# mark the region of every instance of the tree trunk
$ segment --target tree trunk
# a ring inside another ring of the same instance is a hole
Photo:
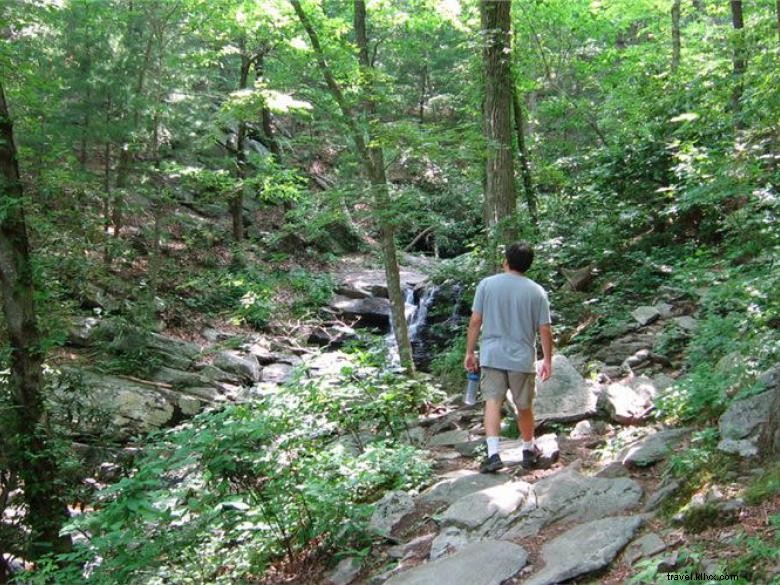
[[[759,452],[769,460],[777,460],[777,456],[780,455],[780,389],[774,388],[774,400],[770,405],[768,413],[768,418],[765,424],[758,442]]]
[[[247,130],[246,122],[242,119],[238,124],[236,140],[236,153],[235,151],[237,173],[241,184],[231,196],[229,203],[232,225],[232,234],[235,242],[239,243],[244,239],[243,220],[243,182],[247,175],[247,164],[245,150],[245,145]],[[245,40],[241,39],[239,43],[241,50],[241,60],[239,84],[239,90],[247,89],[249,72],[251,61],[246,53]]]
[[[361,128],[326,60],[317,33],[298,0],[290,1],[311,42],[318,65],[332,96],[338,105],[343,117],[351,132],[355,147],[370,181],[376,214],[379,218],[383,255],[396,342],[398,346],[401,364],[409,376],[414,375],[414,366],[405,315],[405,306],[400,284],[400,277],[394,235],[394,228],[390,220],[389,195],[386,178],[383,152],[380,147],[368,147],[371,142],[370,128],[375,116],[375,104],[373,100],[371,63],[368,52],[365,3],[361,0],[355,0],[355,30],[362,73],[363,108],[368,124],[368,134]]]
[[[481,0],[482,31],[484,36],[483,61],[485,76],[485,94],[483,118],[483,128],[486,141],[486,176],[483,214],[486,226],[497,239],[507,243],[516,237],[516,229],[511,224],[516,211],[516,200],[511,139],[511,99],[512,85],[510,71],[510,54],[511,0]]]
[[[738,129],[742,127],[742,122],[740,118],[741,108],[740,102],[742,97],[743,90],[742,79],[746,69],[746,59],[745,40],[743,35],[744,23],[741,0],[731,0],[730,4],[731,8],[732,23],[735,33],[733,55],[733,70],[734,84],[731,97],[731,106],[735,125]]]
[[[423,64],[423,66],[420,75],[420,88],[419,111],[419,120],[420,124],[424,124],[424,113],[427,100],[428,84],[428,65],[427,60]]]
[[[11,347],[9,386],[11,394],[12,409],[2,414],[4,441],[9,449],[8,463],[10,471],[22,479],[25,502],[28,508],[26,517],[32,531],[30,555],[35,559],[46,553],[67,551],[70,547],[70,540],[59,535],[60,528],[68,518],[67,509],[58,490],[58,465],[48,445],[45,408],[43,397],[43,350],[37,323],[34,300],[33,270],[30,262],[23,194],[13,136],[13,129],[2,85],[0,85],[0,180],[3,184],[4,213],[0,215],[0,289],[2,293],[3,311]]]
[[[680,64],[681,42],[680,24],[681,4],[681,0],[674,0],[671,11],[672,25],[672,52],[671,69],[673,73],[676,72]]]
[[[533,183],[530,166],[530,160],[527,145],[525,138],[525,125],[524,112],[522,105],[516,86],[513,86],[512,96],[513,100],[513,109],[518,149],[518,154],[520,165],[525,197],[530,219],[534,226],[538,224],[536,192]]]
[[[776,0],[776,19],[777,27],[776,25],[778,36],[778,40],[780,43],[780,0]]]

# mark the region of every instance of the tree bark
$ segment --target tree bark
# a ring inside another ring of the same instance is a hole
[[[731,0],[730,4],[731,8],[732,23],[735,34],[733,56],[733,70],[734,84],[731,97],[731,106],[735,125],[738,129],[742,127],[742,122],[740,118],[741,108],[741,101],[743,90],[742,79],[747,67],[746,56],[743,33],[744,25],[742,6],[742,0]]]
[[[768,413],[768,418],[764,426],[758,442],[759,452],[769,460],[777,460],[777,456],[780,455],[780,390],[774,389],[774,398],[770,406]]]
[[[482,32],[484,36],[483,61],[485,76],[485,93],[483,117],[483,129],[486,142],[486,176],[483,214],[486,226],[499,241],[508,242],[516,237],[516,230],[510,223],[516,212],[516,200],[511,138],[511,99],[512,85],[510,71],[510,52],[511,0],[481,0]]]
[[[525,135],[525,123],[524,110],[516,86],[513,85],[512,97],[513,99],[513,110],[520,166],[524,189],[525,198],[530,218],[534,226],[538,224],[537,203],[536,194],[531,173],[530,164],[530,160]]]
[[[671,69],[674,74],[680,66],[681,46],[680,19],[681,11],[681,0],[674,0],[671,11],[672,25],[672,52]]]
[[[780,0],[776,0],[776,25],[778,36],[778,40],[780,43]]]
[[[359,62],[361,69],[362,108],[367,124],[367,130],[361,127],[355,114],[349,105],[325,58],[317,33],[298,0],[289,0],[311,42],[318,65],[329,90],[350,130],[355,147],[370,182],[372,198],[380,229],[382,249],[392,315],[393,331],[398,348],[401,365],[409,376],[414,375],[414,364],[405,315],[405,305],[401,286],[395,239],[395,228],[391,220],[390,199],[385,170],[384,154],[380,146],[371,146],[371,125],[375,122],[376,106],[373,95],[373,73],[368,48],[368,39],[366,29],[366,9],[364,0],[354,0],[354,23]]]
[[[238,244],[244,239],[243,218],[243,186],[241,184],[230,197],[229,206],[231,215],[233,240]],[[236,166],[239,180],[242,184],[247,176],[247,165],[245,147],[247,125],[243,118],[238,124],[236,139]],[[252,61],[246,53],[245,41],[242,37],[239,42],[241,53],[241,59],[239,83],[239,90],[247,89],[249,71]]]
[[[43,364],[44,356],[35,312],[33,274],[30,258],[22,187],[13,135],[13,129],[2,85],[0,83],[0,177],[4,202],[4,213],[0,215],[0,290],[2,294],[3,310],[11,348],[9,384],[12,408],[3,417],[3,440],[9,450],[9,469],[23,481],[28,521],[32,531],[30,554],[34,559],[48,552],[60,552],[70,550],[70,539],[59,535],[59,530],[68,517],[67,510],[58,488],[58,465],[48,445],[45,408],[43,397]]]

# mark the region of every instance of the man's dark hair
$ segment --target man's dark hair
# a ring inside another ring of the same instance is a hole
[[[518,272],[525,273],[530,267],[534,258],[534,252],[531,245],[526,242],[517,242],[510,245],[506,248],[505,255],[506,260],[510,269]]]

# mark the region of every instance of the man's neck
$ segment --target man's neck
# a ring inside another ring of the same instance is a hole
[[[524,273],[514,270],[508,267],[504,267],[504,271],[505,273],[517,276],[524,277]]]

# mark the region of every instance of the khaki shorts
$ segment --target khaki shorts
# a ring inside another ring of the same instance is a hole
[[[498,400],[503,403],[507,390],[511,390],[512,398],[516,408],[524,410],[531,408],[536,393],[535,384],[536,374],[503,370],[486,367],[481,367],[481,391],[484,400]]]

